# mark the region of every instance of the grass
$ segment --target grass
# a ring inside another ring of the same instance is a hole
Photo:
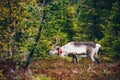
[[[20,66],[15,67],[15,65],[11,63],[14,61],[10,60],[6,61],[5,63],[0,65],[0,80],[32,80],[33,77],[33,80],[120,80],[120,61],[114,61],[110,60],[110,62],[108,58],[101,59],[102,61],[102,63],[100,64],[94,63],[93,64],[89,58],[83,59],[80,58],[78,64],[76,63],[73,64],[71,58],[68,57],[64,58],[63,58],[57,56],[46,58],[43,59],[43,58],[39,60],[31,62],[28,68],[29,69],[24,69]],[[18,78],[15,77],[17,76]]]
[[[100,64],[99,65],[95,63],[93,64],[92,64],[90,59],[80,59],[78,64],[73,64],[69,58],[65,58],[55,57],[57,58],[42,59],[34,63],[33,63],[30,65],[33,70],[34,74],[43,74],[56,80],[119,80],[120,66],[120,65],[116,65],[118,66],[115,65],[120,63],[120,62],[114,62],[114,63],[102,61],[104,62]],[[36,63],[38,68],[39,66],[39,70],[35,71],[34,70],[32,65],[35,65]]]
[[[41,74],[36,76],[35,75],[34,80],[55,80],[50,77],[46,77],[45,75]]]

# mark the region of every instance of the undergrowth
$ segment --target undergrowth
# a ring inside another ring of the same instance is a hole
[[[101,60],[103,61],[100,64],[94,63],[93,64],[89,58],[83,59],[79,59],[79,63],[72,63],[71,58],[64,58],[58,57],[54,56],[56,57],[42,58],[36,61],[32,61],[30,64],[28,69],[24,69],[20,66],[18,66],[14,64],[11,63],[14,61],[10,60],[9,60],[4,63],[0,65],[0,80],[17,80],[15,79],[24,80],[120,80],[120,61],[113,61],[106,58]]]

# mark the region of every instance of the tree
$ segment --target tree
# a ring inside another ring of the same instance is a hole
[[[106,23],[101,25],[103,29],[104,34],[104,38],[100,41],[103,43],[105,43],[104,46],[104,50],[110,54],[110,56],[116,56],[117,54],[117,57],[120,57],[119,53],[119,49],[117,48],[120,48],[119,43],[120,39],[119,41],[120,36],[119,38],[120,34],[120,27],[119,29],[120,23],[119,25],[120,21],[119,19],[120,17],[120,10],[119,12],[120,8],[120,4],[119,6],[118,1],[114,2],[112,2],[111,9],[110,8],[108,14],[109,14],[105,20],[104,19],[105,22],[103,23]]]
[[[20,20],[21,22],[21,18],[20,15],[22,11],[20,4],[19,6],[20,0],[10,0],[12,1],[8,0],[5,1],[3,0],[0,1],[0,7],[1,5],[0,10],[0,24],[1,22],[0,26],[1,30],[0,28],[1,35],[0,33],[0,42],[2,46],[2,50],[0,54],[1,54],[1,58],[3,54],[5,58],[4,59],[7,57],[13,57],[11,56],[16,55],[16,51],[18,48],[18,46],[16,44],[16,40],[15,38],[17,34],[18,34],[21,29],[22,28],[17,25]]]
[[[78,20],[78,24],[80,27],[81,40],[88,40],[93,41],[97,40],[97,41],[101,39],[103,36],[102,31],[101,33],[100,20],[99,11],[100,13],[98,5],[99,3],[99,1],[95,0],[96,1],[88,0],[83,0],[82,2],[81,0],[80,7],[80,11]]]
[[[47,6],[46,7],[45,16],[46,14],[45,19],[45,23],[43,33],[43,37],[44,39],[48,39],[50,41],[49,44],[50,42],[54,43],[56,38],[56,37],[60,38],[62,44],[63,41],[63,43],[67,42],[67,36],[66,32],[63,31],[66,26],[67,21],[66,18],[67,13],[66,12],[67,4],[67,0],[63,0],[59,1],[61,0],[57,0],[54,2],[50,2],[52,3]]]

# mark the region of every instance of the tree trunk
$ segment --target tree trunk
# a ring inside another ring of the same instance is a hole
[[[41,26],[39,28],[38,33],[35,40],[33,47],[27,59],[27,60],[23,65],[24,69],[25,67],[26,69],[31,61],[32,56],[33,57],[35,47],[36,47],[41,35],[42,31],[42,27],[44,23],[45,11],[44,9],[45,5],[45,0],[43,0],[43,4],[42,2],[43,8],[43,13],[41,19]]]

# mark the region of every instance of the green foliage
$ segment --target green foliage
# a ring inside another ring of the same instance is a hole
[[[119,45],[119,40],[120,36],[119,38],[120,33],[120,29],[118,28],[119,24],[119,19],[118,21],[119,16],[119,12],[120,6],[119,7],[118,2],[114,2],[116,3],[112,3],[112,5],[110,11],[106,13],[109,13],[109,16],[105,16],[108,18],[104,20],[105,23],[101,25],[102,29],[103,29],[102,32],[104,33],[104,37],[100,40],[103,44],[104,42],[103,46],[105,51],[109,52],[107,53],[112,53],[109,55],[114,56],[116,56],[118,59],[120,57],[119,54],[119,49],[118,51]]]
[[[49,77],[46,77],[42,74],[40,75],[35,77],[34,80],[55,80]]]
[[[43,1],[42,0],[36,1],[38,0],[29,0],[25,1],[15,0],[10,0],[12,1],[6,0],[4,3],[4,0],[1,0],[0,3],[0,55],[2,60],[4,55],[5,58],[12,56],[12,58],[14,56],[15,60],[19,60],[20,59],[18,55],[22,55],[22,53],[26,53],[28,55],[33,48],[35,43],[36,36],[38,35],[39,29],[39,28],[43,28],[38,43],[36,43],[34,55],[34,59],[37,59],[42,57],[46,57],[46,53],[51,49],[52,45],[56,42],[55,39],[58,38],[60,39],[60,43],[58,45],[60,46],[69,42],[70,41],[88,41],[97,42],[101,44],[102,46],[102,53],[105,54],[112,56],[120,57],[120,50],[119,52],[120,44],[120,19],[119,21],[120,15],[120,4],[119,0],[113,1],[115,0],[99,0],[101,1],[96,0],[92,1],[93,0],[81,0],[83,1],[78,0],[72,1],[74,0],[45,0],[46,5],[42,5]],[[44,18],[43,20],[41,19]]]
[[[66,19],[67,11],[66,13],[67,9],[66,11],[67,5],[67,0],[63,0],[59,1],[60,0],[57,1],[52,3],[51,1],[51,4],[45,7],[45,20],[44,29],[42,35],[41,39],[42,38],[43,39],[47,39],[49,43],[51,43],[49,42],[55,43],[56,36],[58,38],[59,38],[62,43],[60,44],[63,44],[67,42],[68,41],[68,37],[66,36],[68,36],[66,32],[63,32],[63,31],[66,26],[67,20]]]
[[[32,2],[29,2],[31,3],[23,6],[24,10],[24,14],[22,14],[23,21],[19,23],[19,26],[23,26],[25,27],[21,30],[21,34],[22,33],[20,38],[21,40],[21,42],[18,42],[19,48],[19,53],[23,53],[28,52],[25,54],[29,54],[32,49],[33,49],[33,45],[34,45],[37,34],[38,34],[39,28],[41,24],[41,20],[43,8]],[[36,54],[39,52],[35,52]],[[22,3],[21,5],[23,5]],[[36,50],[38,50],[37,48]]]
[[[79,14],[78,20],[78,24],[80,27],[80,32],[82,37],[81,40],[88,40],[93,41],[97,40],[97,41],[101,39],[103,36],[102,32],[101,31],[100,22],[100,18],[98,5],[99,1],[94,2],[96,1],[87,0],[83,0],[82,2],[81,0],[80,6],[81,8]]]

